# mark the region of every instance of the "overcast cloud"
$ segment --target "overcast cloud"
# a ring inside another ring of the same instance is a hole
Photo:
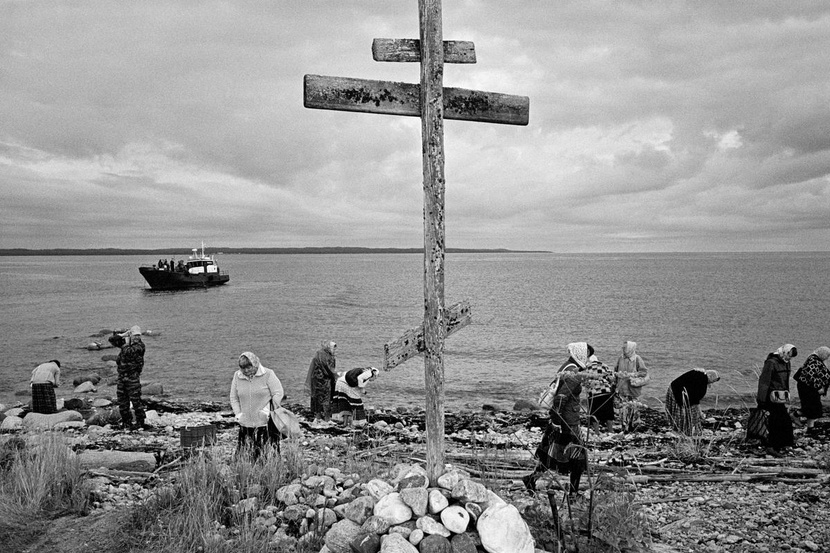
[[[241,247],[349,246],[418,248],[423,242],[420,123],[418,119],[304,109],[303,74],[418,82],[418,65],[372,61],[372,38],[418,38],[417,0],[107,1],[0,1],[0,247],[60,248],[212,246]],[[443,0],[444,39],[474,41],[478,64],[445,66],[444,85],[530,96],[530,123],[526,128],[449,120],[445,125],[447,247],[547,249],[564,252],[619,251],[828,250],[830,195],[830,6],[824,1],[775,2],[480,0]]]

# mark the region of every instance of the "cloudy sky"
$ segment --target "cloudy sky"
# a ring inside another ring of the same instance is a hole
[[[374,62],[370,51],[373,38],[418,38],[417,0],[77,1],[0,0],[0,248],[190,247],[194,244],[234,247],[364,246],[369,247],[419,247],[423,242],[420,123],[414,118],[304,109],[303,74],[418,82],[418,64]],[[474,41],[478,64],[445,66],[444,85],[529,96],[530,124],[525,127],[454,121],[445,123],[447,247],[547,249],[559,252],[829,250],[830,240],[830,5],[824,1],[675,1],[443,0],[443,39]]]

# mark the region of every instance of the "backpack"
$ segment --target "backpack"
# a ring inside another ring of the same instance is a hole
[[[540,393],[538,401],[540,408],[547,410],[549,410],[553,407],[555,395],[559,387],[561,374],[559,372],[549,386]]]

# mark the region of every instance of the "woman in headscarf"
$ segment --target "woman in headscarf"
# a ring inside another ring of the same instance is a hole
[[[332,397],[332,417],[348,424],[354,421],[366,421],[366,415],[362,397],[365,393],[366,384],[377,377],[379,370],[374,367],[364,367],[353,369],[340,375],[336,381],[334,393]]]
[[[582,473],[587,467],[587,452],[580,437],[580,396],[583,384],[592,379],[592,373],[582,372],[586,367],[588,361],[589,353],[593,353],[593,348],[584,342],[576,342],[567,345],[569,358],[558,370],[558,386],[555,393],[552,407],[549,412],[550,420],[543,434],[542,440],[535,453],[537,464],[533,472],[521,479],[528,490],[535,491],[538,478],[547,470],[556,470],[562,474],[570,474],[569,496],[574,499],[578,492]]]
[[[279,406],[284,396],[283,387],[274,372],[261,364],[259,358],[251,352],[243,352],[238,359],[238,369],[233,376],[230,393],[230,402],[239,426],[237,446],[238,451],[250,448],[254,459],[258,458],[264,445],[268,443],[274,444],[279,451],[280,434],[275,428],[269,433],[270,412]]]
[[[768,432],[766,452],[775,457],[781,457],[783,448],[794,446],[792,421],[787,409],[787,404],[789,397],[790,360],[797,356],[797,348],[791,344],[785,344],[767,356],[759,379],[756,399],[758,407],[768,412]]]
[[[806,418],[806,427],[809,434],[814,427],[815,421],[822,416],[823,409],[821,396],[826,395],[830,386],[830,369],[825,362],[830,358],[830,348],[822,346],[809,355],[802,366],[793,375],[797,388],[801,405],[801,415]]]
[[[331,417],[331,403],[337,377],[335,370],[336,363],[335,358],[336,343],[332,341],[321,342],[321,349],[317,351],[309,366],[304,390],[310,395],[310,408],[314,417],[315,421],[323,420],[328,421]]]
[[[674,379],[670,384],[667,390],[665,400],[665,408],[669,423],[674,428],[685,435],[692,436],[699,435],[702,429],[700,403],[707,392],[709,385],[720,380],[718,372],[714,370],[708,370],[701,368],[695,368]]]
[[[623,346],[622,353],[618,359],[615,367],[616,379],[616,391],[621,403],[621,423],[623,432],[634,430],[640,423],[640,403],[639,398],[642,392],[642,388],[649,380],[648,371],[642,358],[636,353],[637,343],[633,341],[626,341]]]

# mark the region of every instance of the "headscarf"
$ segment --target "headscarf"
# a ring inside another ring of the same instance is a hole
[[[633,341],[626,341],[623,347],[623,356],[628,359],[633,359],[636,354],[637,343]]]
[[[813,354],[823,361],[826,361],[830,356],[830,347],[823,346],[816,349]]]
[[[719,373],[715,370],[709,370],[702,368],[694,368],[693,370],[702,372],[706,375],[709,384],[719,381],[720,379]]]
[[[588,359],[588,346],[586,342],[575,342],[567,344],[567,350],[570,357],[579,367],[581,369],[585,369]]]
[[[784,344],[775,351],[774,354],[786,362],[787,362],[792,358],[797,356],[797,350],[795,346],[791,344]]]
[[[251,366],[248,370],[240,368],[240,372],[247,378],[252,378],[259,371],[261,364],[259,359],[256,355],[251,352],[243,352],[240,356],[238,360],[240,364],[244,358],[249,361]]]
[[[309,367],[304,385],[304,390],[308,396],[312,394],[313,375],[316,368],[319,364],[327,373],[332,382],[338,380],[338,374],[334,371],[335,363],[335,355],[336,343],[333,341],[322,341],[320,349],[312,360]]]

